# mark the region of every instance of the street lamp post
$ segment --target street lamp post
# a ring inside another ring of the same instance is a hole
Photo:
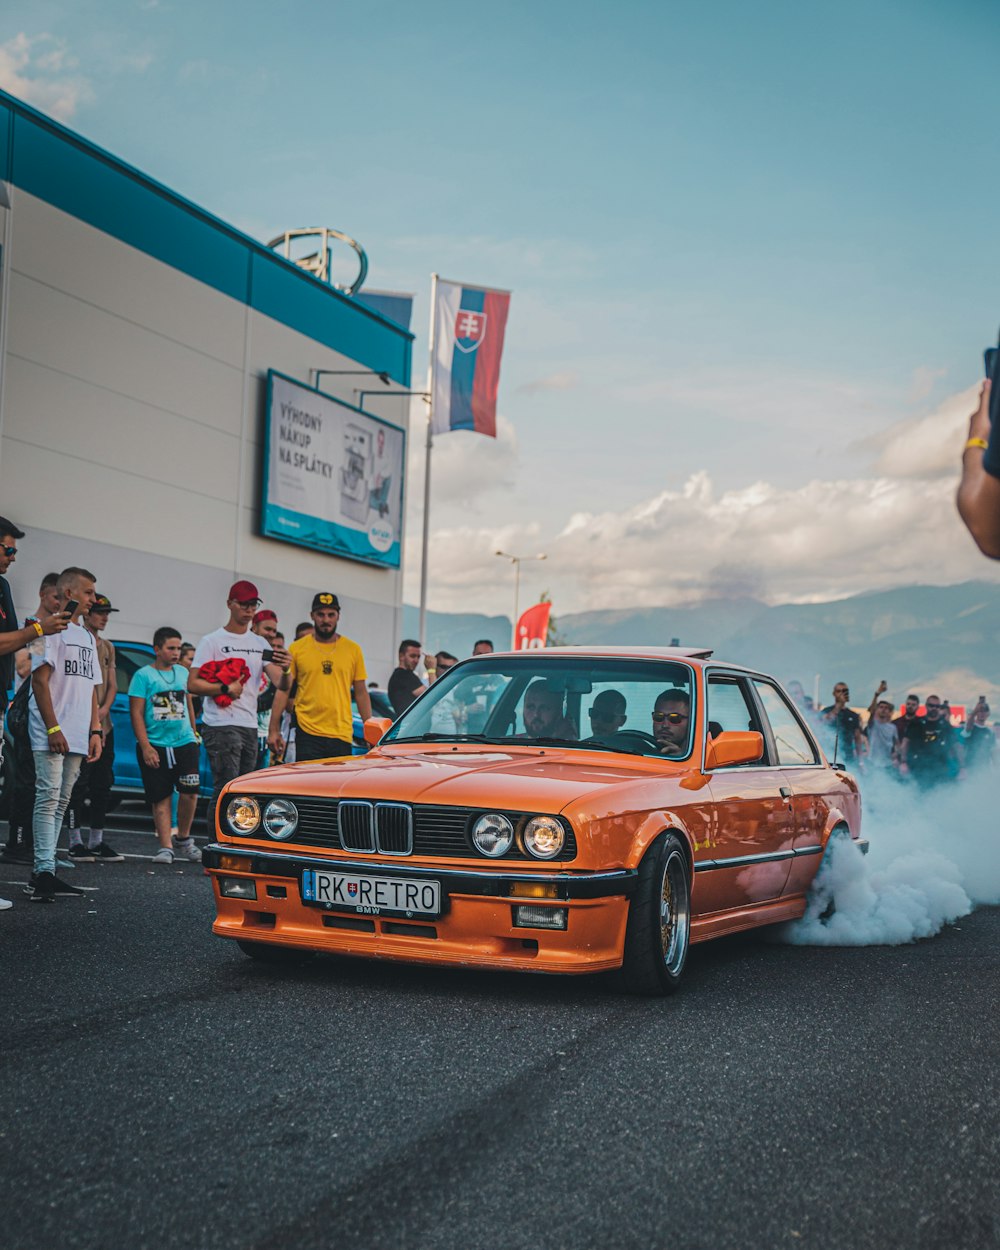
[[[519,595],[520,563],[525,560],[547,560],[547,556],[544,552],[533,556],[516,556],[497,549],[495,555],[510,561],[514,566],[515,573],[514,584],[514,609],[512,627],[512,649],[517,649],[516,629],[519,616]]]

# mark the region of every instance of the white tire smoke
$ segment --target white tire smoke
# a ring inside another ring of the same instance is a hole
[[[865,809],[863,833],[870,841],[870,855],[864,856],[846,839],[834,839],[812,888],[805,917],[780,928],[778,939],[792,944],[842,946],[895,945],[930,937],[980,904],[1000,902],[1000,779],[992,773],[923,792],[892,779],[872,778],[862,780]]]

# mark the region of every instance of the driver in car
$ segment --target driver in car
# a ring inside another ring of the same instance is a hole
[[[609,689],[601,692],[596,696],[589,712],[592,733],[593,737],[607,737],[615,734],[626,722],[627,703],[624,695],[617,690]]]
[[[578,736],[576,728],[570,719],[563,715],[563,698],[562,693],[550,687],[545,680],[537,680],[528,687],[523,700],[522,715],[525,731],[522,737],[552,737],[574,739]]]
[[[665,690],[657,697],[652,715],[653,735],[661,754],[668,756],[683,756],[686,752],[690,714],[690,696],[685,690],[677,688]]]

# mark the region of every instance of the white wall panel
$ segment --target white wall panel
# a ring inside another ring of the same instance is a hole
[[[187,491],[232,503],[237,502],[239,439],[70,376],[15,357],[9,357],[6,384],[5,432],[8,437],[40,447],[56,449],[68,456],[135,475],[137,479],[171,483]]]
[[[245,306],[15,187],[15,227],[11,242],[13,269],[86,302],[242,369]]]
[[[242,398],[242,371],[215,359],[15,272],[11,282],[7,352],[138,400],[145,401],[213,427],[239,435]]]
[[[63,534],[105,543],[113,533],[120,544],[141,552],[180,556],[192,562],[232,568],[235,509],[232,504],[192,494],[179,486],[140,478],[100,465],[79,460],[52,449],[43,449],[5,437],[0,486],[3,513],[22,527],[41,526]]]

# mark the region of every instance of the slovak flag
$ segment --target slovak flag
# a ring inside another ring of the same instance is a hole
[[[439,434],[464,429],[496,438],[496,407],[500,364],[510,297],[510,292],[468,286],[437,280],[434,314],[434,354],[432,364],[432,433]]]

